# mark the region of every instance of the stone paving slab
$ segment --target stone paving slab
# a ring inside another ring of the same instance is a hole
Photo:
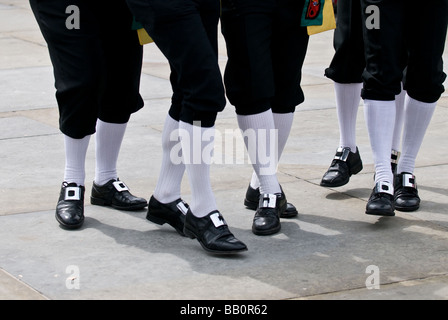
[[[309,200],[300,207],[301,214],[298,219],[283,219],[281,233],[270,237],[255,237],[250,230],[252,214],[240,205],[226,206],[223,200],[218,202],[235,235],[248,244],[249,252],[236,257],[223,258],[205,254],[197,241],[181,237],[168,227],[160,227],[146,221],[144,211],[132,214],[94,206],[86,206],[86,224],[81,230],[69,232],[60,228],[54,219],[54,211],[34,212],[0,217],[2,242],[9,244],[0,248],[3,269],[51,299],[287,299],[363,288],[367,279],[366,270],[369,266],[378,266],[382,285],[431,277],[445,275],[448,257],[446,253],[448,236],[446,228],[410,215],[401,214],[391,218],[365,216],[359,208],[366,202],[354,198],[348,199],[334,210],[317,210],[316,205],[326,190],[316,186],[312,191],[315,200]],[[241,202],[235,191],[242,195],[244,189],[228,191],[217,191],[217,198],[236,203]],[[65,283],[71,275],[70,265],[79,269],[79,289],[69,289]],[[294,188],[302,190],[311,188],[307,182],[294,182]],[[290,199],[298,204],[296,193]],[[216,282],[225,283],[224,288],[216,286]],[[352,212],[358,208],[359,213],[355,218]]]
[[[295,204],[300,212],[298,218],[282,219],[282,231],[275,235],[266,237],[254,236],[251,231],[253,212],[244,208],[243,199],[252,171],[250,163],[215,163],[211,169],[211,178],[218,205],[235,235],[248,245],[249,251],[238,256],[219,257],[205,253],[197,241],[182,237],[169,227],[147,222],[145,210],[132,213],[86,204],[86,223],[80,230],[68,231],[60,228],[53,216],[64,165],[63,137],[58,129],[58,116],[51,68],[45,43],[39,32],[26,0],[0,0],[0,300],[144,299],[149,300],[313,300],[448,299],[448,147],[446,143],[448,114],[448,93],[440,100],[417,160],[416,172],[422,204],[418,211],[411,213],[396,212],[396,217],[376,217],[363,214],[373,183],[373,162],[364,120],[362,102],[358,114],[357,137],[364,165],[363,171],[352,177],[350,183],[340,188],[329,189],[318,186],[320,179],[330,163],[339,139],[333,85],[322,75],[333,54],[331,31],[312,37],[303,72],[303,84],[306,100],[296,111],[293,128],[279,167],[279,180],[290,202]],[[131,117],[122,147],[118,167],[120,176],[136,195],[149,198],[157,181],[161,158],[161,131],[170,102],[169,65],[154,45],[145,46],[141,90],[146,106]],[[218,117],[216,128],[219,134],[238,130],[233,107],[229,105]],[[94,173],[94,140],[92,136],[86,160],[87,199]],[[226,59],[225,45],[220,37],[220,66],[224,68]],[[233,150],[217,147],[217,160],[233,154]],[[187,178],[181,183],[185,201],[190,197],[188,182]],[[374,283],[378,288],[369,289]]]

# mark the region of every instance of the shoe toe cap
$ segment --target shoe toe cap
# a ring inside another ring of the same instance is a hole
[[[243,251],[247,250],[247,246],[241,241],[232,236],[230,237],[229,237],[224,240],[217,241],[217,242],[211,245],[211,248],[217,250],[226,252],[232,252]]]
[[[343,174],[340,172],[330,172],[326,174],[325,175],[320,182],[321,186],[326,186],[333,187],[340,186],[346,184],[349,180],[349,175],[345,174]]]
[[[59,207],[56,213],[56,218],[59,223],[63,226],[69,228],[76,228],[80,227],[83,223],[84,221],[84,217],[83,213],[79,210],[75,212],[74,210],[64,210],[60,208]]]
[[[273,234],[279,231],[281,227],[280,220],[278,216],[274,215],[262,216],[257,216],[256,214],[253,221],[252,230],[254,234],[262,235],[266,235]]]
[[[399,198],[395,199],[395,206],[397,210],[404,211],[413,211],[418,209],[420,204],[420,199],[418,198]]]

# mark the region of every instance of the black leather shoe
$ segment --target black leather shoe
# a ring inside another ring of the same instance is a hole
[[[138,210],[143,208],[147,206],[147,201],[142,198],[133,196],[129,191],[128,187],[121,181],[113,179],[101,186],[93,183],[91,195],[91,204],[94,205],[106,206],[110,206],[116,209],[129,211]]]
[[[391,216],[395,216],[394,209],[394,204],[393,187],[391,183],[385,182],[377,182],[372,192],[367,204],[365,213],[370,215]]]
[[[259,204],[260,194],[260,189],[258,188],[254,189],[249,185],[248,189],[247,189],[245,197],[244,204],[246,207],[252,210],[257,210]],[[298,215],[298,212],[296,208],[293,204],[287,202],[286,209],[281,213],[280,217],[283,218],[289,218],[294,217]]]
[[[71,183],[63,182],[62,185],[59,198],[56,209],[56,213],[55,216],[60,225],[68,229],[76,229],[82,226],[84,219],[84,200],[85,186],[79,186],[75,183]]]
[[[399,174],[395,175],[394,184],[394,194],[395,208],[400,211],[414,211],[418,209],[420,204],[420,199],[418,195],[416,180],[415,176],[410,173],[403,172]]]
[[[348,183],[351,176],[360,172],[363,168],[362,162],[358,148],[357,147],[355,153],[351,152],[351,149],[347,147],[339,147],[329,168],[321,180],[320,185],[326,187],[337,187],[342,186]]]
[[[184,229],[184,234],[192,239],[196,238],[204,249],[209,252],[219,254],[232,254],[247,251],[247,246],[242,242],[234,237],[234,236],[230,231],[222,215],[217,211],[213,211],[206,216],[201,218],[198,218],[194,216],[190,209],[188,209],[185,220]]]
[[[281,227],[280,220],[280,216],[285,209],[287,204],[286,199],[283,193],[277,194],[261,194],[259,199],[259,205],[254,217],[253,222],[252,228],[252,232],[257,235],[268,235],[276,233],[280,231]]]
[[[188,210],[189,206],[180,198],[172,202],[165,204],[160,202],[152,196],[151,197],[148,205],[148,209],[146,219],[159,225],[167,223],[173,227],[180,235],[185,236],[183,232],[184,225],[185,221],[185,216]]]

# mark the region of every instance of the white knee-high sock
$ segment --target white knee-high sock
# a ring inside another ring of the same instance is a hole
[[[272,113],[273,116],[275,129],[277,129],[278,137],[278,157],[277,161],[279,161],[285,147],[290,134],[294,118],[294,113],[292,112],[290,113]]]
[[[212,190],[210,178],[210,167],[214,143],[214,127],[206,128],[195,126],[180,120],[179,127],[180,129],[179,133],[185,167],[188,177],[191,190],[191,197],[190,208],[194,216],[199,217],[203,217],[207,215],[211,212],[217,209],[216,201]]]
[[[175,152],[174,148],[180,143],[179,134],[179,122],[175,120],[168,114],[166,118],[162,134],[162,163],[156,187],[153,196],[162,203],[169,203],[178,199],[181,197],[181,184],[183,176],[185,172],[185,166],[182,160],[182,149],[179,147],[179,152]],[[173,149],[173,155],[171,153]]]
[[[370,100],[366,99],[364,102],[364,109],[367,126],[373,157],[375,168],[375,182],[380,182],[378,181],[393,183],[393,175],[390,163],[393,133],[394,129],[396,107],[395,106],[395,101],[384,101]]]
[[[399,151],[401,151],[401,142],[402,134],[404,119],[404,108],[406,92],[405,90],[402,90],[399,95],[396,96],[395,100],[396,110],[396,114],[392,144],[392,150]]]
[[[357,115],[361,98],[362,83],[352,83],[346,84],[334,82],[335,95],[336,99],[336,105],[340,134],[340,141],[339,143],[341,147],[349,147],[352,152],[356,152],[356,131]]]
[[[260,183],[256,173],[257,172],[253,171],[250,183],[250,186],[254,189],[256,189],[260,187]]]
[[[119,153],[126,129],[127,123],[120,124],[104,122],[98,119],[96,129],[96,149],[95,153],[96,157],[95,166],[95,183],[99,185],[103,185],[112,179],[118,179],[117,168],[117,164]]]
[[[275,128],[273,115],[270,109],[267,111],[253,115],[237,115],[237,119],[239,127],[243,134],[244,139],[252,164],[254,170],[259,180],[261,193],[277,193],[281,192],[276,173],[278,154],[278,143],[277,132]]]
[[[405,115],[403,135],[402,152],[398,165],[398,173],[406,172],[413,173],[415,168],[415,162],[426,132],[431,120],[436,106],[436,102],[432,103],[427,103],[416,100],[406,95],[405,104]]]
[[[89,135],[81,139],[74,139],[64,134],[65,154],[65,162],[64,181],[71,183],[75,183],[79,186],[85,186],[85,161],[88,147],[91,135]]]
[[[277,129],[278,135],[278,155],[277,164],[280,159],[286,144],[289,137],[293,122],[294,116],[294,112],[286,113],[276,113],[272,113],[273,116],[275,129]],[[254,171],[252,175],[251,181],[250,183],[251,187],[255,189],[259,187],[260,185],[256,172]]]

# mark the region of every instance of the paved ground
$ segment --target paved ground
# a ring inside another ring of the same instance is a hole
[[[372,158],[361,104],[357,132],[364,169],[343,187],[328,190],[318,185],[331,160],[339,140],[332,82],[322,75],[332,56],[332,31],[312,36],[304,70],[303,86],[307,101],[297,109],[291,136],[279,167],[279,178],[289,200],[298,207],[299,217],[282,221],[282,231],[274,236],[258,237],[251,233],[252,212],[245,209],[242,201],[252,171],[246,156],[242,164],[228,163],[215,164],[212,168],[212,181],[219,207],[235,235],[248,245],[250,251],[237,257],[217,257],[206,254],[196,240],[184,239],[168,227],[155,225],[145,219],[145,211],[129,213],[86,204],[86,221],[83,229],[71,231],[61,230],[53,216],[63,173],[64,161],[63,138],[58,129],[58,115],[54,92],[52,70],[46,46],[25,0],[0,0],[0,299],[149,299],[153,300],[194,299],[250,300],[317,299],[448,299],[448,128],[448,95],[444,94],[439,103],[417,161],[416,171],[422,203],[419,211],[412,213],[397,212],[395,217],[375,217],[364,214],[367,199],[373,186]],[[146,106],[130,120],[119,161],[120,178],[128,184],[134,194],[149,198],[155,186],[161,159],[161,130],[170,101],[167,62],[154,45],[146,45],[141,90]],[[216,127],[219,134],[231,133],[238,128],[233,108],[230,104],[219,116]],[[87,158],[87,181],[93,181],[94,143],[92,139]],[[222,155],[233,156],[233,151],[222,142]],[[226,54],[221,40],[220,61],[224,67]],[[186,178],[183,187],[185,200],[190,198]]]

